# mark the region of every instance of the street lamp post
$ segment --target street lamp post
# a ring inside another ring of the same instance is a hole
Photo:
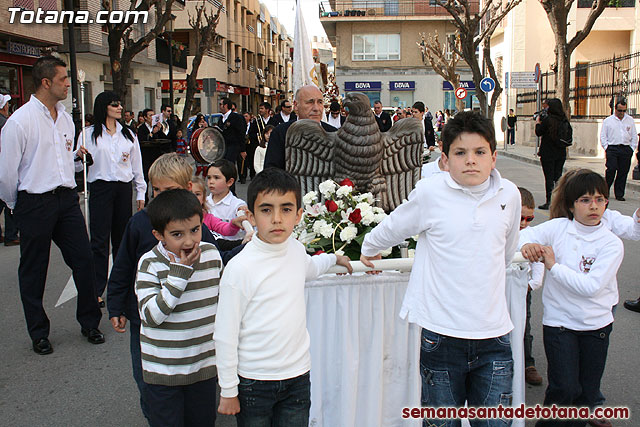
[[[173,15],[165,25],[165,29],[168,35],[169,53],[169,91],[170,105],[173,112],[174,106],[174,93],[173,70],[173,50],[172,43],[173,21]]]

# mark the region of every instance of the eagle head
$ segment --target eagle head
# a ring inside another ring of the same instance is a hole
[[[373,115],[373,112],[371,111],[369,98],[363,93],[359,92],[351,92],[346,95],[343,105],[346,111],[351,115],[360,116]]]

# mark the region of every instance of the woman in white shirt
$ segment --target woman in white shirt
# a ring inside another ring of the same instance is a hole
[[[135,181],[137,210],[143,209],[147,186],[143,177],[140,148],[136,135],[119,122],[122,118],[123,107],[117,95],[109,90],[97,95],[94,104],[94,125],[84,129],[87,148],[93,159],[93,163],[88,170],[90,235],[96,273],[96,293],[103,307],[104,303],[101,298],[107,283],[109,251],[109,240],[111,240],[112,254],[115,259],[126,225],[132,214],[132,181]]]
[[[549,385],[545,393],[544,405],[572,406],[593,408],[602,405],[604,398],[599,388],[605,366],[613,320],[612,308],[619,302],[616,275],[623,258],[624,250],[621,240],[615,236],[602,220],[608,201],[609,189],[603,177],[596,172],[582,172],[574,174],[562,184],[563,190],[556,193],[552,201],[552,211],[564,216],[553,219],[538,226],[522,230],[520,239],[522,255],[531,261],[542,259],[548,272],[544,280],[543,301],[543,336],[548,365],[548,377]],[[547,424],[552,425],[557,421],[539,421],[539,425]]]

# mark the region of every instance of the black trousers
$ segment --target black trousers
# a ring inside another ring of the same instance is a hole
[[[1,199],[0,201],[0,214],[4,211],[5,225],[5,229],[4,240],[8,242],[18,239],[18,228],[14,216],[11,211]],[[0,226],[0,236],[2,236],[2,230]]]
[[[76,317],[82,328],[97,328],[102,315],[95,292],[95,273],[92,255],[84,220],[79,206],[77,192],[73,189],[65,189],[41,194],[30,194],[23,191],[19,192],[14,212],[21,232],[20,251],[21,255],[18,273],[20,292],[29,334],[33,341],[49,336],[50,324],[43,306],[43,297],[49,261],[50,249],[52,240],[60,249],[65,262],[72,270],[77,293],[77,306]]]
[[[241,156],[239,156],[237,162],[240,178],[244,180],[248,176],[252,178],[255,176],[255,171],[253,166],[254,160],[254,156],[256,148],[256,145],[252,143],[253,144],[247,144],[246,149],[247,155],[243,166],[243,160]]]
[[[176,386],[170,386],[151,384],[146,385],[145,398],[149,414],[149,423],[151,427],[211,427],[215,425],[217,411],[216,398],[217,392],[216,388],[217,377],[188,385]]]
[[[546,201],[548,204],[551,200],[551,194],[556,182],[559,180],[562,175],[563,168],[566,158],[554,159],[549,159],[545,157],[541,157],[540,160],[542,167],[545,180]]]
[[[526,300],[526,320],[524,336],[524,350],[525,368],[532,366],[535,366],[535,360],[532,354],[532,349],[533,337],[531,334],[531,327],[530,323],[531,313],[531,290],[528,290]]]
[[[609,145],[606,150],[606,170],[605,177],[609,188],[614,183],[614,193],[616,198],[624,197],[627,177],[630,168],[633,151],[631,147],[627,145]]]
[[[235,166],[239,169],[241,161],[240,152],[240,148],[239,144],[229,144],[226,140],[224,141],[228,144],[225,151],[224,158],[237,165]],[[236,195],[235,181],[230,188],[232,194]],[[237,181],[238,177],[234,180]],[[239,177],[239,172],[238,175]]]
[[[132,215],[132,182],[115,182],[98,180],[89,184],[89,209],[91,245],[96,273],[96,295],[101,296],[106,288],[108,275],[109,241],[110,239],[113,259],[115,260],[127,222]]]

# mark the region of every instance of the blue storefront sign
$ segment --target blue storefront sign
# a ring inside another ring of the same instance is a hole
[[[459,87],[464,88],[468,90],[475,90],[475,85],[473,81],[460,81],[460,83]],[[454,89],[450,82],[446,81],[443,81],[443,90],[447,91],[448,90],[454,90]]]
[[[354,91],[382,91],[382,84],[380,81],[374,82],[345,82],[345,92]]]
[[[411,91],[415,90],[415,81],[390,81],[389,84],[389,90],[392,91]]]

